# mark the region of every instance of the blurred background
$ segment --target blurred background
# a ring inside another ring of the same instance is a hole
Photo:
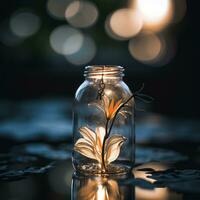
[[[83,74],[84,66],[95,64],[111,64],[125,66],[125,80],[133,91],[139,89],[142,83],[146,84],[143,92],[155,98],[151,106],[152,111],[168,115],[199,117],[200,111],[198,89],[200,81],[199,76],[198,55],[200,50],[199,41],[199,2],[182,0],[129,0],[125,1],[105,0],[80,1],[74,0],[43,0],[39,1],[31,0],[9,0],[1,2],[0,31],[0,90],[0,99],[5,100],[19,100],[55,97],[68,97],[73,98],[76,89],[84,79]]]
[[[126,199],[145,200],[189,200],[200,199],[199,187],[200,183],[200,126],[199,119],[200,115],[199,74],[200,31],[199,27],[200,11],[200,1],[190,0],[80,0],[1,0],[0,29],[0,195],[2,200],[53,199],[61,200],[68,199],[78,191],[77,185],[81,180],[72,177],[73,170],[71,163],[72,137],[72,102],[76,89],[84,80],[83,74],[85,66],[94,64],[99,65],[120,65],[125,67],[125,81],[130,87],[133,92],[139,90],[144,82],[145,87],[142,92],[154,98],[150,105],[137,101],[138,110],[136,118],[136,165],[145,164],[140,166],[150,172],[132,170],[136,180],[131,176],[127,181],[124,194],[129,195]],[[108,186],[117,185],[112,181],[108,182]],[[149,181],[149,173],[156,182]],[[141,107],[146,112],[140,112]]]

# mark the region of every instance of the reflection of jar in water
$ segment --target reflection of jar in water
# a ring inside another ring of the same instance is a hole
[[[72,179],[71,188],[71,200],[94,200],[92,199],[99,200],[134,200],[135,198],[135,190],[133,185],[129,184],[125,184],[126,180],[127,177],[119,176],[120,177],[115,176],[115,178],[111,177],[93,176],[88,177],[82,176],[78,176],[74,174]]]
[[[85,174],[124,174],[130,171],[134,163],[134,148],[135,142],[134,137],[134,100],[131,92],[126,84],[122,80],[124,68],[118,66],[88,66],[85,71],[85,80],[78,89],[75,96],[74,117],[74,123],[73,138],[74,142],[73,155],[73,165],[76,170]]]

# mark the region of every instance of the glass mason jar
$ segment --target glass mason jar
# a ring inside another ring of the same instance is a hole
[[[87,66],[85,69],[85,80],[78,89],[75,95],[75,100],[73,116],[73,143],[74,141],[72,160],[75,171],[85,174],[125,174],[129,172],[133,166],[135,157],[134,149],[135,145],[134,122],[134,100],[133,95],[128,87],[122,79],[124,75],[123,73],[124,68],[120,66]]]

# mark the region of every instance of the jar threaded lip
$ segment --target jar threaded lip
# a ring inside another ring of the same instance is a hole
[[[87,78],[102,78],[102,76],[105,78],[120,78],[124,76],[124,68],[122,66],[112,65],[90,65],[92,66],[87,66],[85,67],[84,76]]]

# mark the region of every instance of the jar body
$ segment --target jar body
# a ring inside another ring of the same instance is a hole
[[[72,157],[73,166],[76,171],[86,174],[123,174],[128,173],[134,164],[135,156],[135,151],[134,149],[135,145],[134,122],[134,100],[131,92],[128,87],[121,78],[117,78],[113,76],[105,77],[103,79],[98,76],[97,77],[87,78],[76,91],[73,118],[73,141],[74,145]]]

